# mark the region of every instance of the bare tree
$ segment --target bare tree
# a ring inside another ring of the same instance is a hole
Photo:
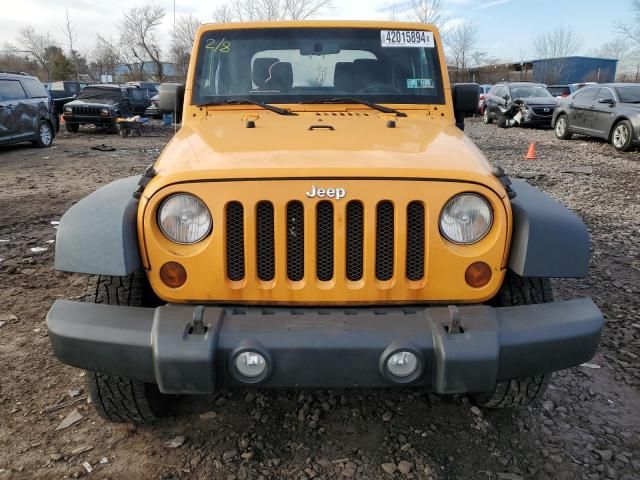
[[[632,12],[633,20],[630,22],[618,22],[614,25],[617,32],[637,46],[640,46],[640,0],[632,0]]]
[[[142,66],[142,72],[157,81],[162,81],[164,78],[163,63],[161,57],[161,53],[160,42],[156,36],[156,32],[165,16],[165,10],[161,7],[153,4],[149,4],[141,7],[135,7],[125,11],[119,25],[120,29],[120,41],[122,45],[128,47],[132,55]],[[152,62],[155,68],[152,74],[143,69],[145,62]]]
[[[631,43],[626,37],[619,37],[605,43],[598,48],[590,51],[593,56],[622,60],[631,50]]]
[[[325,10],[331,8],[331,0],[284,0],[286,17],[292,20],[306,20],[315,16]]]
[[[43,69],[46,73],[48,81],[50,78],[49,53],[49,47],[55,45],[55,41],[48,32],[44,34],[40,34],[35,31],[33,27],[29,26],[21,29],[17,39],[19,46],[15,51],[22,53],[35,60]]]
[[[74,43],[77,38],[75,24],[72,23],[70,17],[69,12],[70,11],[66,10],[66,20],[65,24],[64,33],[67,43],[69,53],[69,57],[73,65],[74,72],[74,76],[77,81],[78,78],[77,53],[74,48]]]
[[[412,20],[420,23],[433,24],[440,28],[444,26],[448,19],[443,12],[443,0],[411,0],[410,5],[410,11],[409,15]]]
[[[220,23],[227,23],[231,21],[256,21],[263,20],[267,21],[280,20],[305,20],[313,17],[330,8],[332,4],[332,0],[238,0],[238,1],[219,6],[214,12],[214,20]]]
[[[189,55],[191,51],[196,33],[198,28],[202,22],[191,14],[181,17],[176,22],[175,30],[172,34],[172,49],[175,56],[184,55]]]
[[[222,4],[215,9],[213,13],[213,20],[217,23],[229,23],[235,21],[234,12],[230,4]]]
[[[456,68],[457,72],[457,80],[460,81],[461,73],[466,76],[466,71],[469,67],[478,65],[484,62],[488,57],[487,53],[477,48],[478,38],[478,29],[475,23],[471,21],[466,21],[449,31],[446,40],[447,49],[453,64]]]
[[[536,67],[536,78],[540,81],[550,84],[564,82],[564,74],[566,63],[566,57],[573,55],[578,51],[581,45],[581,38],[574,31],[571,27],[565,27],[559,26],[553,30],[541,34],[534,39],[532,47],[535,55],[540,59],[546,59],[547,61],[541,63],[539,67]]]
[[[564,27],[560,26],[552,30],[538,35],[534,40],[532,46],[533,51],[538,58],[545,59],[565,57],[573,55],[579,50],[582,40],[579,35],[575,33],[571,27]]]
[[[116,66],[121,65],[127,68],[130,76],[142,79],[141,67],[136,63],[137,59],[132,54],[131,49],[120,41],[105,37],[99,34],[96,36],[96,46],[91,54],[94,74],[94,80],[98,81],[103,74],[114,74]]]

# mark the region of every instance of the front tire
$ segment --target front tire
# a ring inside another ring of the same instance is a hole
[[[161,393],[156,385],[138,380],[91,371],[86,371],[86,378],[87,388],[93,404],[100,416],[112,422],[122,422],[145,423],[151,422],[168,414],[170,405],[170,397]],[[154,307],[158,305],[158,301],[150,287],[144,271],[140,270],[126,277],[103,276],[91,277],[89,281],[85,301],[94,303],[124,306],[147,307]]]
[[[488,110],[486,106],[484,107],[483,118],[483,123],[488,125],[493,123],[493,119],[490,115]]]
[[[556,121],[555,128],[555,132],[556,138],[563,140],[567,140],[571,138],[572,134],[570,130],[568,118],[566,114],[560,114]]]
[[[552,375],[551,373],[537,375],[497,382],[494,391],[471,394],[472,399],[477,405],[488,408],[508,408],[521,407],[538,402],[543,396]],[[498,294],[491,302],[492,306],[499,307],[537,304],[554,302],[550,280],[546,278],[521,277],[508,270],[502,286]]]
[[[625,152],[630,150],[632,146],[633,140],[633,132],[634,132],[632,124],[627,120],[622,120],[616,124],[613,128],[611,135],[611,142],[616,150]]]

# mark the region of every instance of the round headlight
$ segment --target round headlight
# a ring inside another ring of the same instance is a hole
[[[450,199],[442,210],[440,217],[440,229],[443,236],[448,240],[457,244],[471,244],[479,241],[486,236],[492,225],[492,217],[493,213],[488,201],[478,194],[470,193],[465,193],[456,196]]]
[[[175,194],[164,200],[159,209],[158,218],[159,227],[164,235],[173,242],[181,244],[191,244],[199,242],[207,236],[212,228],[212,219],[209,211],[205,204],[195,196],[187,194]]]

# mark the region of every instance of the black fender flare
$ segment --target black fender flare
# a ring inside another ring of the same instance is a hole
[[[587,228],[581,219],[564,206],[541,191],[521,180],[514,180],[510,187],[517,195],[511,202],[513,218],[513,231],[508,266],[515,273],[524,277],[570,278],[585,277],[588,272],[590,253],[590,238]]]
[[[136,192],[141,176],[134,176],[115,181],[102,187],[81,200],[70,208],[61,218],[56,238],[55,263],[56,270],[94,275],[127,276],[141,267],[137,230],[137,218],[138,200],[132,196]]]

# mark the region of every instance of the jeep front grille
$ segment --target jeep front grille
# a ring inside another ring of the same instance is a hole
[[[73,114],[83,116],[100,116],[101,114],[102,107],[80,106],[73,106]]]
[[[255,205],[244,205],[236,200],[226,204],[226,273],[229,280],[238,281],[245,279],[247,269],[245,263],[247,258],[255,258],[255,273],[260,281],[268,282],[278,278],[277,265],[281,264],[276,258],[276,251],[285,252],[286,280],[298,282],[310,277],[304,266],[309,264],[306,254],[314,255],[311,264],[315,266],[314,276],[317,281],[328,282],[334,279],[337,270],[344,273],[347,280],[354,282],[362,280],[364,276],[366,251],[375,256],[375,279],[384,282],[393,280],[398,260],[405,264],[406,279],[410,281],[421,281],[425,275],[425,207],[420,201],[412,201],[405,208],[399,209],[389,199],[374,204],[366,204],[356,199],[345,204],[324,200],[317,203],[314,209],[306,209],[302,202],[293,200],[280,208],[269,201],[262,200]],[[365,230],[365,219],[368,209],[373,209],[375,222],[371,227],[373,234],[368,236]],[[309,240],[305,234],[312,227],[314,250],[305,249]],[[286,231],[278,231],[275,225],[282,224],[276,220],[279,215],[283,215]],[[406,242],[406,247],[399,250],[406,253],[405,258],[398,258],[398,241]],[[246,236],[247,228],[255,232],[255,245],[245,244],[252,238]],[[246,212],[255,208],[255,225],[248,225],[251,217],[247,218]],[[401,234],[396,230],[400,224],[406,231]],[[286,244],[284,249],[277,248],[280,241]],[[343,251],[336,251],[338,245],[342,245]],[[248,255],[247,248],[255,249]],[[310,214],[316,218],[304,218]],[[340,260],[345,264],[338,267]],[[401,215],[402,221],[395,220]]]

